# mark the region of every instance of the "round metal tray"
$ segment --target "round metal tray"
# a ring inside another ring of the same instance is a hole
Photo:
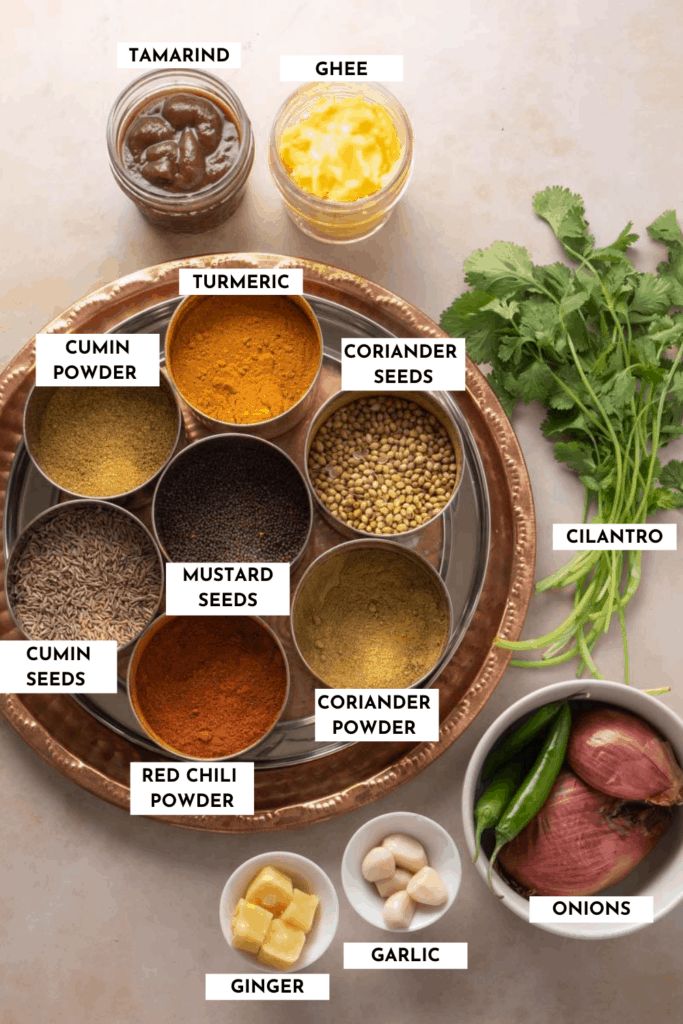
[[[444,657],[427,684],[439,683],[443,723],[438,744],[315,744],[313,739],[312,680],[292,650],[288,618],[270,620],[287,646],[293,669],[292,693],[282,723],[253,756],[258,768],[254,817],[164,818],[177,824],[226,832],[302,825],[368,801],[419,771],[452,742],[472,720],[500,678],[509,656],[490,645],[497,632],[510,637],[519,635],[532,586],[535,538],[532,500],[524,463],[511,427],[479,372],[469,364],[466,394],[437,396],[462,430],[466,466],[459,498],[447,515],[408,543],[432,560],[449,587],[455,609],[454,628]],[[162,335],[177,301],[177,271],[180,266],[304,265],[307,295],[321,321],[325,342],[325,364],[315,407],[339,387],[339,341],[341,337],[440,335],[439,329],[427,317],[382,288],[340,270],[300,260],[250,254],[196,258],[151,268],[111,284],[76,304],[46,330],[158,332]],[[124,807],[128,801],[128,762],[161,757],[160,749],[141,735],[128,708],[125,691],[115,695],[77,698],[47,695],[13,695],[0,698],[5,716],[44,757],[99,795]],[[37,512],[61,498],[32,467],[21,438],[21,410],[33,377],[33,349],[29,344],[0,377],[0,496],[5,496],[5,556],[24,524]],[[343,539],[318,516],[305,563],[298,568],[292,583],[315,555]],[[277,441],[300,461],[306,426],[305,422]],[[0,638],[15,637],[3,597],[0,613]],[[205,431],[185,409],[189,439]],[[133,509],[144,519],[148,514],[149,494],[140,496]],[[324,757],[324,771],[306,770],[302,763]]]
[[[454,401],[444,393],[437,398],[457,422],[462,432],[465,464],[457,501],[440,523],[412,538],[408,545],[432,561],[450,590],[454,613],[453,627],[444,655],[425,685],[432,685],[458,647],[479,599],[488,557],[490,526],[488,494],[483,469],[465,419]],[[268,620],[284,644],[292,674],[291,694],[283,718],[262,746],[249,753],[257,769],[295,764],[325,756],[349,743],[315,743],[312,705],[315,683],[296,653],[291,637],[289,619],[280,617]],[[360,314],[328,300],[308,296],[320,322],[325,346],[323,370],[314,406],[309,417],[275,442],[302,464],[303,442],[309,422],[325,398],[339,390],[339,358],[341,337],[387,336],[389,332]],[[18,446],[7,488],[4,536],[6,558],[22,529],[35,515],[66,497],[46,483],[29,458],[23,439]],[[143,734],[129,708],[125,684],[127,657],[121,665],[118,694],[73,697],[91,714],[129,740],[159,753],[161,749]],[[179,301],[176,297],[117,324],[115,330],[124,333],[160,333],[163,348],[166,328]],[[292,592],[305,568],[319,553],[347,539],[336,532],[316,511],[313,532],[303,562],[292,575]],[[185,407],[183,411],[189,438],[193,439],[207,432]],[[149,491],[135,502],[134,511],[149,523]]]

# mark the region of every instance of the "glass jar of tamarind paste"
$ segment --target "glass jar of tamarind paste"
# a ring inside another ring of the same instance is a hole
[[[180,232],[201,232],[217,226],[233,213],[241,201],[254,158],[254,143],[250,121],[242,104],[233,90],[218,78],[205,72],[178,69],[157,71],[141,76],[124,89],[115,101],[108,119],[107,140],[111,171],[119,186],[148,220],[161,227]]]

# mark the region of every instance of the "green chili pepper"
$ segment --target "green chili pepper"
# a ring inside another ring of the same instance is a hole
[[[518,761],[510,761],[499,770],[478,799],[474,809],[474,815],[476,824],[475,853],[473,860],[476,864],[480,851],[481,837],[483,832],[487,829],[495,827],[518,787],[522,778],[522,764]]]
[[[496,843],[489,865],[488,873],[489,885],[492,889],[492,870],[500,849],[518,835],[543,807],[558,776],[563,765],[571,727],[571,711],[566,701],[562,706],[549,731],[542,748],[529,772],[503,813],[496,827]]]
[[[488,754],[481,773],[484,779],[488,778],[502,765],[529,744],[556,716],[566,702],[554,702],[543,706],[531,715]]]

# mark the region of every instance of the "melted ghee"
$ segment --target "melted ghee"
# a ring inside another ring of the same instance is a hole
[[[389,180],[401,156],[401,144],[394,120],[383,106],[358,96],[320,99],[304,117],[284,130],[279,141],[279,155],[289,175],[297,186],[308,193],[322,199],[340,202],[352,202],[378,192]]]

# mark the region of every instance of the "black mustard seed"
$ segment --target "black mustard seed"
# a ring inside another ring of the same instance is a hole
[[[298,555],[306,542],[311,514],[306,484],[283,453],[254,438],[218,438],[182,452],[159,483],[155,503],[155,522],[160,542],[172,561],[203,562],[289,562]]]

